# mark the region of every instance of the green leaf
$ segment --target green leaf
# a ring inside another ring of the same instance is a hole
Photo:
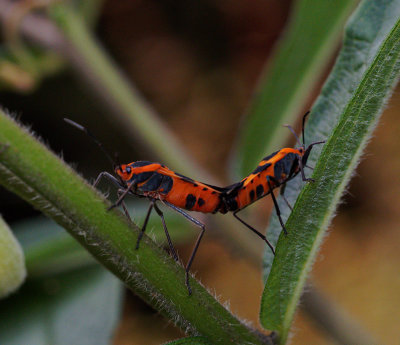
[[[193,294],[189,297],[184,281],[184,269],[148,238],[144,237],[139,251],[135,250],[131,243],[136,243],[139,229],[127,222],[126,217],[116,210],[108,212],[109,202],[107,202],[57,157],[31,136],[27,130],[20,127],[8,116],[0,112],[0,144],[4,148],[0,154],[0,183],[23,198],[65,228],[74,237],[99,261],[117,276],[131,289],[145,301],[186,331],[190,335],[205,335],[215,344],[224,344],[228,342],[261,344],[270,339],[248,328],[232,315],[220,304],[194,279],[190,278]]]
[[[96,263],[92,256],[79,245],[79,243],[54,222],[44,217],[38,217],[33,219],[21,221],[13,224],[13,229],[24,250],[29,279],[36,278],[36,279],[71,271],[80,268],[92,266]]]
[[[0,214],[0,298],[4,297],[16,290],[23,282],[26,276],[26,270],[23,252],[18,242]]]
[[[321,140],[326,140],[337,124],[339,118],[353,95],[365,72],[375,57],[380,46],[392,28],[397,19],[398,11],[397,1],[380,1],[376,3],[369,1],[362,4],[351,18],[347,26],[342,49],[339,55],[333,70],[313,108],[313,114],[309,118],[305,129],[306,143]],[[299,177],[286,185],[285,196],[293,206],[304,184]],[[273,213],[267,232],[270,242],[275,245],[282,230],[277,218]],[[268,277],[274,256],[266,249],[264,261],[264,278]],[[289,217],[290,211],[283,199],[278,198],[279,207],[284,220]],[[314,147],[307,164],[312,166],[316,163],[321,147]],[[314,113],[319,114],[317,118]]]
[[[249,108],[249,115],[243,129],[238,148],[238,154],[235,160],[242,177],[246,175],[257,165],[261,158],[282,147],[289,133],[286,128],[282,128],[282,124],[294,122],[297,115],[306,104],[310,93],[318,82],[321,74],[329,62],[329,58],[336,49],[346,19],[358,1],[351,0],[322,1],[318,0],[298,0],[294,4],[287,29],[283,37],[278,44],[264,74],[261,79],[257,92]]]
[[[314,107],[305,132],[307,142],[329,138],[315,167],[313,177],[317,182],[308,184],[302,191],[286,224],[290,234],[286,237],[281,234],[277,245],[276,256],[273,262],[263,295],[260,316],[263,326],[279,332],[282,344],[286,342],[291,322],[308,274],[341,196],[354,171],[364,148],[381,113],[386,100],[390,95],[398,79],[400,67],[400,2],[385,0],[363,2],[356,14],[352,17],[347,28],[343,48],[334,69]],[[288,199],[293,202],[304,184],[299,178],[287,184]],[[270,238],[281,230],[277,222],[272,220],[268,233]],[[316,147],[309,161],[311,166],[315,163],[321,149]],[[268,276],[271,260],[270,255],[266,252],[265,265],[265,275]],[[285,217],[289,212],[285,209]]]
[[[121,304],[124,290],[121,282],[101,267],[97,266],[91,268],[28,283],[18,294],[0,303],[0,343],[4,345],[27,344],[34,345],[51,344],[56,345],[83,344],[110,344],[111,338],[121,314]]]

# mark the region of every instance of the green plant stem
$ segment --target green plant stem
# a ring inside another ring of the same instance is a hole
[[[106,212],[109,204],[58,158],[32,137],[26,130],[21,128],[9,117],[0,113],[0,145],[4,148],[0,155],[0,183],[33,205],[66,229],[76,239],[100,262],[117,276],[131,289],[144,300],[174,322],[190,335],[204,335],[215,344],[246,343],[257,344],[270,343],[269,338],[261,335],[243,325],[223,307],[199,284],[191,278],[193,295],[189,297],[184,282],[184,270],[150,240],[145,237],[141,243],[141,247],[137,252],[134,248],[137,239],[138,229],[130,226],[119,211]]]
[[[163,345],[212,345],[206,338],[202,337],[185,337],[187,338],[183,338],[169,342]]]

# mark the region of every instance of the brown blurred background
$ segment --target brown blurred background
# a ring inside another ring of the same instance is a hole
[[[261,71],[277,39],[281,34],[289,13],[291,1],[276,0],[247,2],[235,0],[218,2],[208,1],[106,1],[96,28],[100,40],[120,67],[137,86],[199,163],[221,179],[226,178],[227,163],[233,142],[240,128],[240,122]],[[345,197],[319,255],[312,274],[315,285],[338,306],[343,308],[353,317],[381,344],[398,344],[400,340],[400,236],[399,231],[400,211],[400,120],[397,114],[400,110],[400,97],[396,89]],[[55,152],[63,151],[67,161],[79,161],[79,170],[89,177],[93,177],[101,170],[108,169],[108,163],[96,147],[87,144],[87,138],[79,136],[60,139],[62,133],[71,134],[60,120],[68,114],[85,114],[85,123],[104,139],[105,145],[119,151],[122,161],[145,159],[139,147],[137,153],[124,148],[124,134],[119,135],[118,128],[104,113],[88,90],[81,86],[77,77],[67,71],[45,81],[34,93],[22,96],[9,92],[0,94],[0,103],[13,112],[17,112],[24,123],[34,123],[33,129],[46,139]],[[241,258],[222,244],[206,236],[192,269],[204,284],[230,303],[231,308],[239,317],[250,321],[259,329],[258,316],[262,286],[260,269]],[[158,344],[182,336],[181,332],[134,296],[128,291],[123,319],[115,334],[114,344]],[[304,312],[300,312],[295,323],[292,344],[333,344],[332,340],[312,323]],[[35,212],[12,195],[1,190],[1,210],[8,221],[17,220],[21,213],[34,216]],[[190,252],[191,245],[177,248],[185,261]],[[263,205],[265,210],[271,207],[268,199]],[[263,224],[267,219],[261,216],[258,223]],[[86,146],[85,152],[77,149]]]

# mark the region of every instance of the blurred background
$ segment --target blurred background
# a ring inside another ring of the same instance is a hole
[[[177,138],[179,143],[202,168],[223,183],[229,183],[230,158],[250,100],[275,44],[284,31],[293,3],[287,0],[221,1],[136,1],[104,1],[92,17],[92,25],[98,39],[128,80],[135,84],[140,93],[155,109],[159,117]],[[398,322],[400,315],[399,229],[400,219],[400,154],[399,93],[396,89],[344,197],[312,272],[313,284],[328,300],[353,318],[380,344],[398,344],[400,337]],[[121,121],[113,116],[112,109],[100,102],[95,83],[87,83],[79,71],[51,58],[52,69],[42,78],[16,77],[13,84],[3,81],[0,97],[0,104],[41,136],[52,150],[60,154],[86,178],[92,182],[100,171],[110,171],[111,167],[105,156],[86,136],[65,124],[62,119],[68,117],[89,127],[111,152],[117,152],[122,163],[138,160],[163,161],[143,143],[140,136],[123,130]],[[258,320],[260,297],[262,292],[261,265],[261,252],[257,252],[260,264],[244,256],[226,241],[213,235],[213,224],[209,223],[208,229],[192,269],[205,286],[216,292],[222,301],[228,301],[233,312],[261,330]],[[183,336],[182,332],[128,291],[124,291],[120,318],[113,336],[112,344],[158,344]],[[38,228],[43,227],[39,214],[32,207],[0,187],[0,212],[13,229],[27,227],[33,229],[33,219]],[[298,314],[294,326],[293,344],[335,344],[334,340],[319,326],[303,304]],[[192,235],[177,235],[177,248],[184,262],[189,256],[197,230],[189,226],[178,229]],[[252,224],[264,229],[272,206],[269,199],[255,205],[251,214]],[[323,73],[314,77],[318,85],[306,96],[305,109],[311,106],[334,61],[332,54]],[[53,277],[46,280],[46,291],[58,291]],[[140,209],[133,212],[135,219],[141,219]],[[286,145],[293,145],[293,139],[288,135]],[[23,289],[13,297],[14,301],[24,293]],[[113,193],[112,188],[103,185],[103,190]],[[304,109],[299,109],[299,117]]]

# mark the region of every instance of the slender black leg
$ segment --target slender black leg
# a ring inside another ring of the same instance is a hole
[[[109,210],[121,204],[124,210],[125,214],[131,222],[131,219],[126,208],[126,205],[122,202],[125,197],[127,193],[132,193],[131,189],[132,185],[132,184],[127,188],[117,179],[114,176],[107,172],[101,172],[96,179],[92,187],[96,187],[99,183],[102,178],[105,178],[111,182],[116,186],[119,188],[117,192],[118,196],[119,197],[117,202],[108,209]]]
[[[286,187],[286,183],[285,183],[281,185],[280,192],[281,197],[282,197],[287,205],[292,212],[293,210],[293,209],[289,202],[285,196],[284,194]]]
[[[200,244],[202,238],[205,232],[205,227],[202,223],[201,230],[201,231],[198,237],[194,246],[190,257],[185,268],[186,274],[185,284],[186,284],[189,294],[190,296],[192,293],[192,292],[189,281],[189,272],[194,259]]]
[[[275,207],[276,213],[278,217],[280,223],[285,234],[286,236],[288,233],[286,229],[282,219],[281,216],[280,210],[275,197],[273,193],[273,190],[270,182],[270,178],[271,177],[267,176],[267,182],[269,187],[270,193],[271,196]]]
[[[187,287],[189,295],[193,294],[192,293],[189,280],[189,272],[200,244],[202,238],[205,232],[205,225],[196,219],[192,217],[184,211],[181,209],[169,203],[164,201],[164,204],[171,208],[182,215],[187,219],[197,226],[201,228],[201,231],[197,239],[185,269],[186,274],[185,283]]]
[[[123,208],[125,214],[130,222],[132,222],[131,217],[130,217],[125,204],[123,200],[128,192],[133,192],[130,190],[132,186],[130,186],[127,188],[121,184],[119,180],[114,177],[114,176],[107,172],[101,172],[96,179],[92,187],[96,187],[99,183],[102,178],[106,178],[119,188],[117,191],[118,199],[118,200],[115,204],[108,208],[108,210],[110,210],[115,207],[121,204]]]
[[[131,184],[129,184],[127,188],[122,191],[124,192],[120,194],[118,200],[112,205],[108,208],[108,211],[120,205],[121,203],[128,193],[134,193],[136,189],[136,185],[133,181]]]
[[[137,250],[139,249],[139,245],[142,238],[146,229],[149,218],[155,202],[153,199],[151,202],[150,200],[150,205],[146,215],[145,220],[138,237],[135,248]],[[133,223],[125,204],[123,200],[120,203],[123,209],[125,214],[129,221],[129,222]],[[117,193],[119,197],[125,193],[125,189],[121,190],[120,188],[117,192]]]
[[[108,172],[101,172],[96,179],[93,185],[93,187],[96,187],[99,183],[102,178],[106,178],[119,188],[125,190],[125,186],[121,184],[121,182]]]
[[[304,168],[301,157],[298,157],[298,161],[301,174],[302,178],[303,181],[310,182],[315,182],[315,180],[311,178],[307,178],[305,177]]]
[[[274,255],[275,255],[275,251],[272,245],[267,239],[264,235],[250,225],[240,218],[237,214],[240,210],[233,212],[233,216],[237,219],[244,225],[256,234],[262,239],[264,240],[271,250]]]
[[[130,216],[125,203],[122,199],[121,204],[121,205],[123,209],[124,213],[128,219],[130,223],[134,223],[133,222]],[[125,191],[125,189],[118,189],[117,192],[118,197],[120,197]]]
[[[149,218],[155,202],[154,201],[150,201],[150,205],[147,212],[144,223],[138,237],[135,249],[137,250],[139,249],[139,245],[142,238],[146,229]]]
[[[112,175],[107,172],[103,172],[99,174],[93,185],[95,188],[103,177],[109,180],[113,183],[119,188],[117,192],[118,198],[115,204],[112,205],[108,210],[109,210],[120,205],[122,206],[124,213],[130,222],[133,223],[126,206],[124,199],[128,193],[135,193],[131,190],[132,188],[136,189],[136,185],[132,184],[126,188]],[[156,201],[151,200],[149,208],[143,225],[138,237],[135,249],[139,249],[140,242],[145,232],[150,215]],[[166,231],[165,222],[162,215],[163,226]],[[176,252],[174,250],[173,252],[175,260],[177,260]],[[167,237],[171,243],[168,232]],[[136,196],[142,197],[140,194]]]
[[[178,257],[175,249],[171,240],[165,221],[164,216],[161,210],[160,210],[154,200],[153,202],[154,208],[159,216],[160,216],[167,239],[172,255],[176,262],[177,260],[178,262]]]

